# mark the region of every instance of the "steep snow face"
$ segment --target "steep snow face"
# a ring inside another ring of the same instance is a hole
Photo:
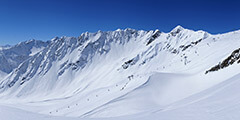
[[[0,71],[7,73],[13,72],[12,71],[13,69],[17,67],[24,61],[30,57],[32,53],[31,54],[33,48],[43,48],[47,46],[48,44],[48,42],[44,42],[37,40],[29,40],[31,41],[22,42],[14,46],[7,46],[0,48]]]
[[[4,79],[7,75],[7,73],[0,71],[0,79]]]
[[[147,31],[128,29],[105,32],[99,31],[96,33],[84,33],[77,37],[57,37],[51,40],[48,46],[23,62],[12,72],[2,80],[0,82],[0,102],[8,105],[38,113],[56,116],[91,117],[112,117],[136,114],[149,111],[167,109],[168,106],[192,95],[196,94],[220,83],[238,74],[239,65],[236,63],[222,70],[205,74],[208,69],[225,59],[235,50],[239,48],[240,44],[239,40],[240,36],[240,31],[231,32],[226,34],[212,35],[203,31],[192,31],[178,26],[168,33],[164,33],[157,30],[151,31]],[[31,48],[28,55],[32,54],[35,48]]]
[[[42,47],[33,47],[31,50],[31,54],[28,56],[33,56],[44,49],[46,47],[44,46]]]

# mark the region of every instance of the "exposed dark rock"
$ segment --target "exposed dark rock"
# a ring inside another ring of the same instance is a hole
[[[191,44],[186,45],[182,45],[178,48],[182,48],[182,51],[184,51],[190,47],[194,47],[192,46],[196,45],[202,41],[204,39],[200,39],[194,42],[189,43]]]
[[[210,72],[217,71],[221,69],[225,68],[231,65],[237,61],[238,65],[240,62],[240,48],[239,48],[235,50],[230,54],[232,55],[229,56],[224,60],[217,65],[216,65],[210,69],[205,72],[205,74],[209,73]]]
[[[175,48],[172,52],[173,54],[177,54],[178,52]]]
[[[193,46],[190,44],[188,45],[183,47],[182,51],[184,51],[188,48]]]
[[[133,59],[127,61],[122,65],[123,69],[127,69],[129,66],[133,61]]]
[[[160,31],[156,31],[152,36],[149,41],[148,41],[146,45],[148,45],[153,42],[156,38],[160,36],[161,32]]]
[[[23,77],[20,83],[20,85],[24,84],[26,79],[26,77]]]
[[[123,69],[127,69],[129,66],[133,65],[139,60],[139,56],[136,56],[136,57],[132,59],[125,62],[124,62],[123,66],[122,64]]]
[[[181,32],[181,29],[178,29],[175,31],[169,33],[173,36],[177,36],[176,35]]]
[[[197,45],[197,44],[203,40],[204,39],[200,39],[194,42],[191,42],[191,44]]]

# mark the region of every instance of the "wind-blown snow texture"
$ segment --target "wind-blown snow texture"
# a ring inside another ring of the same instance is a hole
[[[0,114],[4,119],[22,120],[26,118],[37,119],[65,119],[69,120],[94,118],[95,119],[119,120],[160,119],[185,120],[200,119],[217,119],[239,119],[240,116],[238,112],[240,108],[239,102],[240,96],[235,92],[240,90],[239,86],[240,81],[239,62],[240,34],[240,30],[223,34],[213,35],[203,31],[192,31],[178,26],[168,33],[163,33],[158,30],[152,31],[146,31],[129,29],[104,32],[100,31],[96,33],[83,33],[78,38],[72,37],[57,37],[48,42],[34,41],[24,42],[12,47],[1,49],[0,63],[4,63],[0,70]],[[217,70],[207,71],[214,68],[217,64],[225,64]],[[15,117],[10,115],[15,113]],[[21,60],[16,58],[20,56]]]

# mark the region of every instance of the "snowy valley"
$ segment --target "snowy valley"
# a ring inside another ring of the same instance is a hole
[[[227,33],[214,35],[201,30],[197,31],[186,29],[180,26],[177,26],[167,34],[158,30],[147,31],[130,29],[111,31],[99,31],[95,33],[84,32],[78,37],[56,37],[49,41],[45,42],[37,40],[32,40],[20,43],[14,46],[4,47],[0,47],[0,115],[3,120],[70,120],[160,120],[213,120],[240,119],[239,108],[240,110],[240,94],[236,93],[240,88],[240,50],[240,30]]]

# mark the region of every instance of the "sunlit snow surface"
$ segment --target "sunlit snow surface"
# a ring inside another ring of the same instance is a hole
[[[31,54],[28,56],[33,56],[44,49],[46,47],[42,47],[38,48],[34,47],[31,49]]]
[[[220,62],[228,56],[236,49],[240,48],[240,31],[231,32],[226,34],[212,35],[203,31],[192,31],[178,26],[168,33],[163,33],[158,30],[152,31],[139,31],[131,29],[120,30],[105,32],[100,31],[96,33],[83,33],[79,38],[68,37],[56,38],[51,41],[48,46],[41,50],[18,66],[13,72],[0,81],[0,116],[5,120],[24,120],[28,119],[45,120],[83,120],[93,119],[100,120],[104,119],[109,120],[157,120],[161,119],[166,120],[221,120],[232,119],[236,120],[240,119],[240,107],[239,103],[240,99],[240,94],[236,93],[240,90],[240,80],[239,69],[240,64],[236,63],[228,67],[215,72],[205,74],[206,71]]]

